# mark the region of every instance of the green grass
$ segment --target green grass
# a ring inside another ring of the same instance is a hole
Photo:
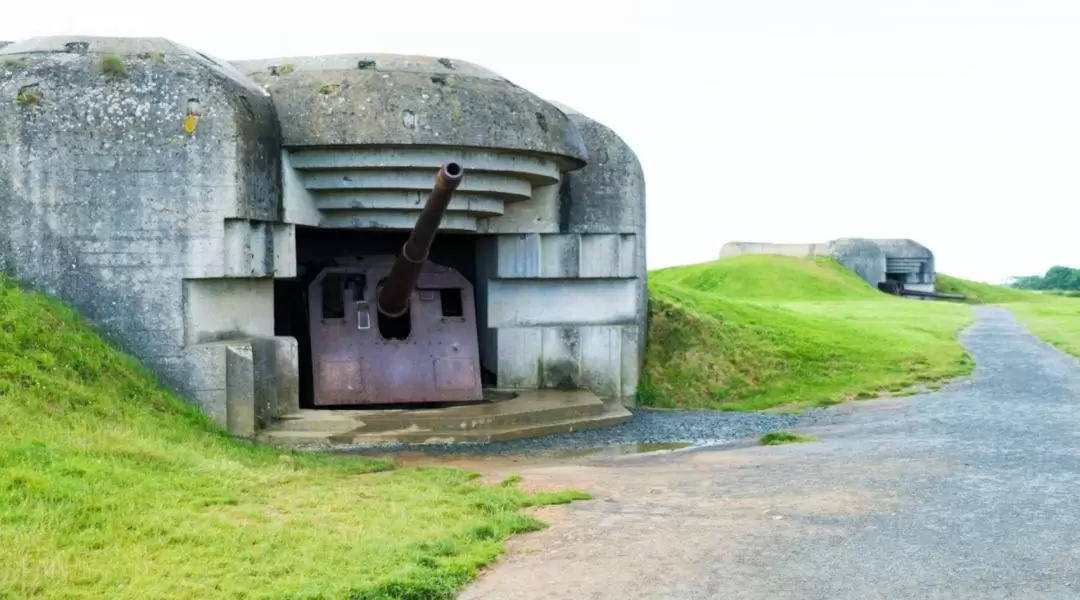
[[[880,293],[832,260],[805,260],[774,256],[743,256],[702,264],[657,270],[649,274],[650,331],[638,402],[649,407],[736,410],[754,410],[821,405],[905,390],[915,384],[929,384],[971,372],[972,361],[957,339],[958,333],[975,319],[970,307],[957,303],[912,301]]]
[[[0,599],[72,598],[123,600],[244,598],[249,599],[447,599],[501,552],[507,535],[539,529],[544,524],[520,511],[523,507],[588,498],[579,492],[527,495],[509,480],[503,485],[483,485],[470,473],[452,469],[397,469],[388,461],[289,452],[230,439],[193,408],[160,389],[141,366],[102,341],[73,312],[40,294],[24,292],[0,277],[0,565]]]
[[[937,274],[936,290],[942,293],[966,295],[966,302],[977,304],[996,304],[1018,302],[1037,302],[1045,300],[1045,295],[1038,292],[1016,289],[1003,286],[972,281],[941,274]]]
[[[799,435],[792,432],[782,431],[772,431],[765,434],[759,440],[762,445],[779,445],[797,443],[803,443],[817,441],[812,437]]]
[[[1080,299],[1067,292],[1045,292],[1022,290],[939,275],[939,286],[967,295],[970,302],[981,304],[997,305],[1007,309],[1037,337],[1071,355],[1080,356]]]
[[[1005,303],[1001,306],[1010,310],[1018,320],[1026,326],[1033,335],[1071,355],[1080,357],[1080,299],[1069,297],[1047,297],[1039,301],[1018,302]]]
[[[101,56],[100,61],[100,66],[103,72],[115,77],[125,77],[129,74],[126,65],[122,57],[116,54],[106,54]]]

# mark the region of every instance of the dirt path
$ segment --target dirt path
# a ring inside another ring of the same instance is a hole
[[[978,322],[962,338],[979,364],[973,379],[938,393],[906,399],[857,403],[833,423],[809,430],[820,442],[774,447],[687,451],[661,455],[550,463],[493,459],[468,465],[494,478],[513,472],[523,475],[525,486],[587,488],[596,499],[542,511],[550,529],[511,540],[506,558],[461,593],[462,600],[607,599],[664,599],[1079,598],[1080,590],[1080,369],[1075,361],[1034,339],[1004,311],[982,308]]]

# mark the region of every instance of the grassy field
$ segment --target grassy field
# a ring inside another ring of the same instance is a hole
[[[481,485],[467,472],[447,469],[396,469],[390,462],[308,455],[234,442],[181,401],[161,390],[140,366],[102,342],[71,311],[39,295],[24,293],[0,278],[0,565],[0,599],[294,599],[447,599],[501,552],[505,537],[544,526],[520,510],[531,505],[566,502],[587,496],[574,492],[528,495],[509,482],[503,486]]]
[[[1080,356],[1080,299],[1074,298],[1052,296],[1037,302],[1008,303],[1001,305],[1010,310],[1034,335],[1066,352],[1075,356]]]
[[[962,294],[966,296],[966,301],[975,304],[995,304],[1040,302],[1057,297],[1030,291],[1015,289],[1003,286],[983,283],[966,280],[938,273],[937,278],[936,289],[943,293]]]
[[[957,303],[912,301],[882,294],[831,260],[805,260],[772,256],[744,256],[709,263],[657,270],[649,274],[650,306],[650,334],[639,394],[640,404],[653,407],[746,410],[820,405],[902,391],[917,383],[931,383],[970,372],[973,363],[957,340],[958,333],[975,319],[970,307]]]
[[[1035,335],[1045,341],[1074,356],[1080,356],[1080,298],[1073,296],[1013,289],[999,286],[975,282],[939,275],[939,288],[966,294],[972,303],[997,305],[1007,309]]]

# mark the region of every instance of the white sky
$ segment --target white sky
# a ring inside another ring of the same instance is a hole
[[[713,259],[724,241],[823,241],[842,236],[913,238],[934,249],[942,272],[994,282],[1012,275],[1041,273],[1054,264],[1080,266],[1080,180],[1080,0],[547,0],[527,3],[492,0],[381,2],[328,0],[292,3],[280,10],[267,0],[189,0],[165,4],[136,0],[53,0],[47,3],[6,2],[0,18],[0,40],[64,34],[166,37],[224,59],[358,52],[410,53],[452,57],[482,64],[541,96],[568,104],[617,131],[636,151],[645,168],[648,192],[648,258],[651,268]]]

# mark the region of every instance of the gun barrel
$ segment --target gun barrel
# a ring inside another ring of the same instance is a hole
[[[441,167],[436,177],[436,182],[418,219],[394,264],[380,292],[377,303],[379,312],[389,317],[400,317],[409,309],[409,300],[422,265],[427,260],[431,245],[453,193],[459,185],[464,174],[464,169],[457,162],[450,162]]]

